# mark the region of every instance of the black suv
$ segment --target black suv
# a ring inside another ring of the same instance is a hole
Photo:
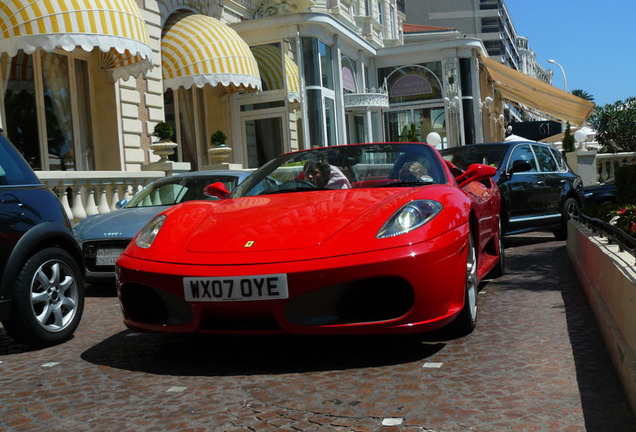
[[[0,134],[0,319],[4,328],[16,341],[34,346],[47,346],[63,342],[72,336],[80,321],[84,306],[83,265],[79,247],[73,236],[71,225],[57,197],[42,184],[26,162],[6,138]]]
[[[567,219],[573,216],[578,216],[580,207],[583,203],[582,184],[580,177],[571,171],[562,155],[552,146],[535,142],[505,142],[507,143],[473,144],[441,150],[444,159],[465,170],[470,164],[479,163],[497,167],[497,174],[493,179],[499,187],[502,198],[502,227],[504,234],[514,234],[536,230],[551,230],[559,240],[567,239]]]

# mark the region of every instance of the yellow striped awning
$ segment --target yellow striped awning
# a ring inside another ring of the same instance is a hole
[[[548,115],[564,122],[569,121],[573,126],[582,124],[591,113],[595,106],[592,102],[587,101],[537,79],[531,77],[489,58],[480,56],[479,60],[491,77],[493,85],[503,98],[514,103],[531,108],[537,111]]]
[[[298,66],[291,56],[285,54],[285,68],[283,71],[281,48],[277,45],[260,45],[251,48],[257,62],[263,84],[263,90],[277,90],[286,89],[290,103],[299,100],[299,95],[300,83]]]
[[[162,69],[164,89],[176,90],[180,87],[189,88],[193,85],[200,87],[207,85],[223,87],[226,91],[243,90],[261,90],[261,81],[257,63],[247,43],[231,28],[215,18],[199,14],[188,14],[178,13],[170,16],[164,26],[162,34]]]
[[[149,44],[148,30],[135,0],[83,0],[63,1],[41,0],[0,0],[0,51],[14,57],[20,49],[29,54],[39,48],[49,52],[57,48],[70,52],[79,47],[89,52],[98,47],[101,51],[101,61],[104,68],[111,71],[114,78],[126,78],[144,73],[152,67],[152,50]]]

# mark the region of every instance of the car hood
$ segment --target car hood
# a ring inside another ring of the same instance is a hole
[[[238,198],[214,202],[186,202],[165,211],[167,218],[150,248],[143,249],[131,244],[125,253],[130,256],[161,262],[228,265],[317,259],[398,247],[427,240],[442,234],[467,221],[470,200],[458,188],[447,185],[432,185],[424,187],[338,190],[280,194]],[[404,204],[415,199],[435,199],[444,205],[443,211],[429,223],[407,234],[379,240],[376,235],[389,218]]]
[[[115,210],[109,213],[91,216],[79,222],[74,228],[75,236],[81,241],[101,239],[132,239],[140,229],[151,219],[159,213],[170,207],[168,206],[153,206],[155,207],[123,208]]]
[[[397,199],[396,193],[387,189],[369,189],[364,191],[346,191],[297,193],[252,197],[224,201],[212,208],[193,232],[187,245],[187,250],[191,252],[239,252],[248,248],[254,251],[265,251],[299,249],[321,245],[350,223],[366,223],[364,215],[373,207]],[[378,231],[384,220],[377,227]]]

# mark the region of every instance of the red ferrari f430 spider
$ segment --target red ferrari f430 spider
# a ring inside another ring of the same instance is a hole
[[[144,226],[117,261],[117,288],[127,327],[139,331],[174,333],[327,334],[388,334],[425,332],[450,324],[463,334],[473,330],[477,317],[477,294],[480,282],[489,275],[497,276],[504,272],[499,191],[491,179],[496,170],[491,166],[475,164],[462,171],[444,161],[436,149],[424,143],[376,143],[324,147],[284,154],[260,167],[230,194],[220,183],[207,186],[206,193],[223,198],[217,201],[191,201],[167,209]]]

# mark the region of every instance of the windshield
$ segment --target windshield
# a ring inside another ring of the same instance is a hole
[[[452,163],[460,169],[465,170],[472,164],[476,163],[493,166],[498,169],[502,163],[508,147],[507,145],[494,144],[492,145],[469,145],[441,150],[444,159]]]
[[[135,195],[125,206],[126,208],[137,207],[146,207],[172,205],[191,200],[206,200],[219,199],[210,197],[204,194],[204,188],[212,183],[221,182],[225,185],[226,189],[230,191],[235,188],[239,180],[237,176],[223,175],[209,176],[175,177],[156,181],[149,184]]]
[[[390,143],[386,144],[361,144],[320,148],[283,155],[269,162],[258,170],[235,190],[232,197],[317,190],[417,186],[445,183],[447,181],[441,161],[434,150],[426,144],[409,144]]]

